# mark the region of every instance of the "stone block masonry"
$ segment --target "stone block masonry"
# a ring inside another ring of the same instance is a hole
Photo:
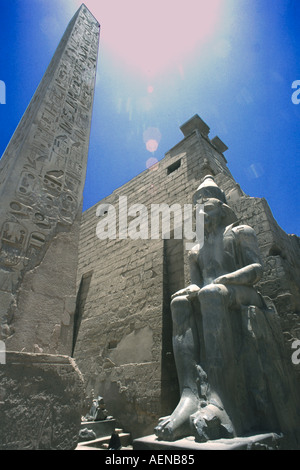
[[[178,387],[172,348],[172,324],[170,316],[170,301],[172,293],[190,283],[185,240],[169,239],[118,239],[118,226],[116,239],[100,240],[95,233],[99,219],[96,215],[98,203],[83,214],[80,235],[79,264],[77,286],[89,277],[89,287],[83,289],[84,295],[77,298],[77,340],[74,350],[74,357],[84,377],[87,394],[92,390],[104,397],[108,410],[117,420],[120,426],[132,434],[133,438],[152,434],[158,418],[172,412],[178,401]],[[137,203],[145,205],[150,213],[150,204],[191,204],[193,195],[205,175],[212,174],[220,188],[225,192],[228,203],[234,210],[240,222],[251,225],[256,231],[265,267],[265,273],[259,289],[274,301],[280,314],[283,329],[291,342],[299,325],[299,285],[294,276],[299,276],[300,262],[299,237],[286,235],[278,226],[265,200],[247,196],[234,179],[229,170],[223,153],[228,147],[217,137],[209,139],[209,127],[196,115],[181,127],[185,138],[171,149],[160,162],[131,180],[103,200],[99,204],[112,204],[117,210],[120,196],[127,196],[128,207]]]

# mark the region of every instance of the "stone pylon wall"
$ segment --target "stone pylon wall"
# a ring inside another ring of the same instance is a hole
[[[71,20],[47,70],[0,161],[0,307],[1,339],[5,341],[7,350],[33,352],[71,354],[76,291],[76,279],[79,223],[81,215],[83,186],[85,179],[92,111],[100,26],[83,4]]]
[[[297,237],[290,237],[278,227],[266,202],[262,199],[247,196],[233,179],[223,153],[227,148],[218,137],[209,139],[209,128],[197,115],[181,127],[185,138],[171,149],[159,163],[133,179],[83,214],[80,237],[78,282],[81,286],[76,318],[77,339],[74,357],[85,378],[87,393],[93,392],[104,397],[108,410],[133,437],[152,434],[158,418],[172,412],[178,400],[178,387],[172,349],[172,327],[170,313],[170,298],[172,293],[190,283],[185,240],[175,239],[136,240],[119,238],[117,229],[116,239],[99,240],[95,233],[100,218],[95,214],[99,205],[109,204],[115,208],[118,216],[120,197],[126,196],[128,207],[138,203],[145,205],[150,215],[151,204],[191,204],[193,194],[206,174],[213,174],[218,184],[225,193],[229,204],[233,207],[242,223],[251,225],[256,231],[265,267],[264,277],[260,286],[261,292],[274,300],[281,316],[283,327],[290,340],[299,322],[299,288],[292,279],[293,273],[299,276],[299,246]],[[274,250],[275,245],[281,249],[281,254]],[[132,218],[128,217],[128,227]]]

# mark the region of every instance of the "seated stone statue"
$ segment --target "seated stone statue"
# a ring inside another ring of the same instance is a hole
[[[287,420],[294,427],[299,425],[291,412],[291,401],[284,389],[285,372],[282,360],[282,340],[276,314],[254,287],[261,278],[263,270],[254,230],[248,226],[238,224],[234,213],[226,203],[225,195],[216,184],[212,176],[207,176],[194,195],[194,204],[201,204],[204,211],[204,246],[196,245],[189,254],[191,285],[177,292],[172,296],[171,307],[173,326],[173,348],[180,390],[180,401],[170,417],[161,418],[154,432],[162,440],[173,440],[193,434],[198,442],[221,438],[229,438],[247,433],[267,431],[274,432],[282,430],[282,421]],[[278,406],[285,409],[278,412]]]
[[[108,415],[108,413],[106,409],[105,408],[104,400],[102,397],[98,396],[98,398],[94,399],[93,400],[92,405],[90,409],[88,414],[86,415],[84,420],[87,421],[101,421],[107,419]]]

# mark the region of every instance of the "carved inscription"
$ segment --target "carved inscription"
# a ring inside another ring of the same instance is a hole
[[[19,177],[14,194],[6,209],[5,221],[2,225],[0,235],[0,266],[19,271],[34,262],[38,262],[46,247],[47,243],[56,232],[58,223],[66,227],[72,224],[78,212],[83,184],[83,169],[86,163],[89,129],[91,121],[91,112],[99,36],[99,25],[86,8],[82,7],[73,27],[64,36],[38,90],[30,104],[11,142],[10,146],[17,151],[23,141],[21,158],[25,162],[19,172]],[[0,184],[5,187],[10,162],[6,158],[5,165],[0,166]]]

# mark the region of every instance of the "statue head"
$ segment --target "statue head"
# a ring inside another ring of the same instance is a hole
[[[204,211],[204,225],[209,227],[211,225],[218,225],[227,226],[237,221],[236,215],[233,211],[227,204],[226,198],[224,193],[215,182],[213,176],[207,174],[193,196],[193,205],[201,204]]]

